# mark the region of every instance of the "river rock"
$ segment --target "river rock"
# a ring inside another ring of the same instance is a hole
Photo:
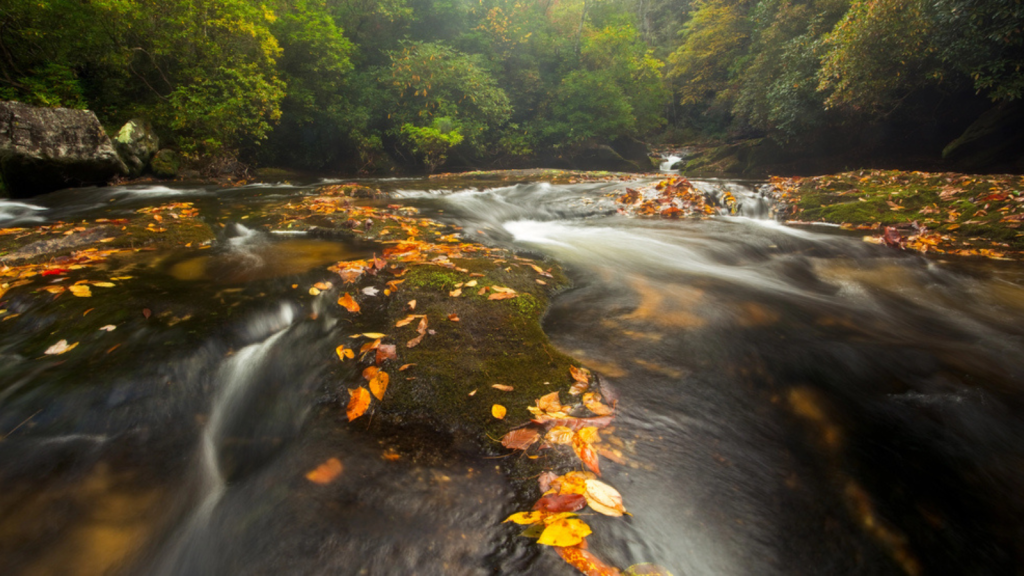
[[[128,168],[132,176],[137,176],[142,173],[159,149],[159,139],[149,122],[143,119],[132,119],[123,126],[114,140],[114,144],[118,153]]]
[[[593,144],[580,149],[574,156],[571,163],[573,168],[584,170],[599,170],[617,172],[628,172],[645,171],[644,167],[623,157],[610,146],[606,144]]]
[[[115,176],[126,175],[128,171],[94,113],[90,111],[59,108],[39,108],[16,102],[0,101],[0,174],[11,197],[29,197],[67,187],[106,183]]]
[[[163,178],[173,178],[177,176],[180,169],[181,162],[177,153],[169,149],[161,149],[155,154],[150,163],[150,167],[154,174]]]

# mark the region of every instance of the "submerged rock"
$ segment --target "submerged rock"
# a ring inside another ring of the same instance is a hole
[[[143,172],[159,149],[159,139],[149,122],[142,119],[132,119],[123,126],[114,140],[117,151],[129,170],[132,176],[138,176]]]
[[[60,108],[39,108],[16,102],[0,102],[0,171],[5,185],[12,197],[28,197],[67,187],[105,183],[116,176],[129,173],[93,112]]]

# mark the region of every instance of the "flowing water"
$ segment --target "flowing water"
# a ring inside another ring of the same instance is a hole
[[[433,182],[393,180],[376,183],[395,193],[387,202],[417,206],[425,215],[458,225],[474,240],[557,259],[568,268],[575,285],[555,299],[544,325],[555,345],[595,370],[620,396],[616,426],[628,463],[602,465],[605,480],[622,491],[631,518],[591,518],[590,549],[615,566],[654,561],[677,574],[1010,574],[1024,567],[1024,268],[1014,263],[932,259],[874,246],[836,228],[791,228],[771,220],[772,207],[751,182],[698,182],[711,195],[727,189],[740,199],[739,216],[696,221],[641,220],[620,215],[609,197],[625,184],[527,184],[435,190]],[[0,202],[0,227],[114,214],[169,201],[194,201],[209,222],[226,224],[213,250],[151,254],[113,303],[83,316],[77,307],[44,307],[9,295],[6,306],[22,314],[0,327],[0,574],[237,574],[574,574],[575,570],[499,522],[523,506],[499,462],[431,430],[392,430],[349,425],[332,415],[356,373],[332,361],[335,342],[352,331],[334,307],[297,297],[292,287],[330,278],[324,267],[340,259],[365,257],[369,248],[259,229],[259,208],[313,192],[309,186],[254,186],[232,189],[136,186],[55,193],[26,203]],[[92,332],[73,353],[44,358],[39,346],[87,323],[119,325],[112,333]],[[344,472],[328,486],[313,485],[302,475],[331,456],[343,462]],[[158,326],[113,308],[144,306],[166,320]],[[396,463],[380,458],[384,447],[404,454]]]

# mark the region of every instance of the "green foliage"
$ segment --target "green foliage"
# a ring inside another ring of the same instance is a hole
[[[693,105],[712,100],[728,102],[734,89],[733,70],[735,63],[744,55],[749,43],[750,27],[743,5],[727,0],[699,0],[697,9],[682,31],[683,43],[669,58],[669,77],[677,82],[680,104]]]
[[[407,123],[401,127],[401,133],[415,153],[420,156],[431,173],[446,161],[448,150],[465,140],[459,129],[450,118],[434,118],[430,126],[420,127]]]
[[[443,44],[432,42],[410,42],[403,45],[401,50],[391,53],[391,67],[382,74],[381,80],[389,86],[394,106],[389,116],[392,125],[404,132],[406,126],[433,126],[436,118],[457,124],[461,138],[472,153],[483,153],[496,130],[508,120],[512,110],[507,96],[487,70],[481,57],[467,55]]]

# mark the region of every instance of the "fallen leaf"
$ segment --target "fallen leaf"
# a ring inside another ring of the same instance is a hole
[[[382,401],[389,382],[389,376],[386,372],[380,371],[376,375],[369,383],[370,390],[374,397],[381,401]]]
[[[380,291],[378,289],[372,286],[369,286],[362,289],[361,292],[364,294],[372,297],[377,295]]]
[[[371,342],[367,343],[363,345],[360,349],[360,355],[372,350],[376,350],[381,344],[381,339],[379,338]]]
[[[347,291],[343,296],[338,299],[338,304],[343,307],[351,313],[360,313],[360,308],[358,304]]]
[[[501,292],[497,292],[488,296],[488,300],[502,300],[509,299],[517,297],[516,293]]]
[[[507,409],[503,406],[499,404],[494,404],[492,407],[491,412],[494,418],[499,419],[504,419],[507,413]]]
[[[414,363],[410,363],[412,364],[408,364],[402,365],[399,369],[399,371],[405,371],[410,368],[417,365]]]
[[[472,397],[473,395],[474,397],[477,392],[477,390],[475,389],[469,393],[468,392],[468,396]]]
[[[382,455],[382,458],[389,461],[396,461],[400,459],[400,454],[393,448],[387,448]]]
[[[584,522],[578,518],[560,518],[547,525],[540,537],[537,541],[539,544],[558,547],[568,547],[577,545],[592,533],[590,527]]]
[[[69,286],[68,289],[72,294],[78,297],[91,297],[92,295],[91,291],[88,285],[77,285]]]
[[[319,295],[321,292],[318,288],[314,287],[311,287],[308,291],[310,295],[315,296]]]
[[[408,308],[411,310],[415,310],[417,304],[416,300],[410,300],[407,304]]]
[[[373,379],[377,374],[380,370],[375,366],[369,366],[363,370],[362,375],[364,379],[368,381]]]
[[[582,368],[578,368],[574,366],[570,365],[570,372],[573,380],[582,384],[589,384],[590,380],[590,374],[589,370]]]
[[[564,426],[557,426],[550,429],[545,436],[545,439],[548,443],[558,445],[570,445],[575,432],[571,428]]]
[[[325,291],[330,290],[334,285],[330,282],[318,282],[314,284],[314,287],[321,291]]]
[[[396,322],[395,327],[403,327],[411,323],[416,319],[420,317],[420,315],[409,315],[403,319]]]
[[[344,361],[346,358],[350,359],[354,357],[354,351],[351,349],[345,347],[345,345],[340,345],[336,348],[336,352],[340,360]]]
[[[583,441],[589,444],[593,444],[600,441],[599,433],[597,427],[592,426],[588,426],[581,429],[577,432]]]
[[[559,393],[556,391],[543,396],[537,400],[537,406],[543,411],[549,413],[559,412],[563,409],[559,399]]]
[[[600,476],[599,461],[599,457],[594,448],[581,437],[578,432],[573,436],[572,443],[573,450],[583,463],[592,471]]]
[[[511,515],[502,522],[504,523],[511,522],[522,525],[526,525],[535,524],[542,521],[547,514],[545,511],[533,511],[531,512],[519,512]]]
[[[616,568],[606,564],[590,552],[579,547],[560,547],[555,550],[562,559],[586,576],[618,576],[622,573]]]
[[[371,399],[370,393],[364,387],[359,387],[355,389],[349,389],[350,395],[350,400],[346,411],[349,422],[361,416],[365,413],[369,406]]]
[[[457,297],[461,296],[462,292],[461,288],[459,288],[452,291],[450,291],[449,296],[452,297]]]
[[[578,382],[574,382],[569,391],[569,395],[577,396],[589,389],[589,384],[585,383]]]
[[[592,509],[601,514],[615,517],[622,516],[626,511],[623,505],[621,494],[613,487],[597,479],[589,479],[585,481],[586,489],[584,496],[588,504]]]
[[[465,283],[464,287],[474,287],[478,285],[478,284],[477,280],[472,280],[470,281]]]
[[[580,494],[553,494],[544,496],[534,504],[533,510],[552,512],[575,512],[587,506],[587,500],[585,496]]]
[[[538,478],[538,482],[541,493],[547,493],[551,488],[552,482],[556,480],[559,477],[553,472],[545,471]]]
[[[459,317],[455,314],[452,314],[448,315],[448,320],[454,322],[458,322],[460,321]]]
[[[663,567],[650,563],[641,563],[629,567],[624,574],[624,576],[673,576],[672,573]]]
[[[336,477],[340,475],[343,470],[343,466],[339,459],[335,458],[330,458],[315,469],[307,473],[305,476],[309,481],[323,485],[332,482]]]
[[[107,325],[100,328],[99,329],[99,330],[104,331],[111,332],[117,329],[115,325]]]
[[[587,409],[599,416],[603,416],[612,414],[614,410],[600,402],[600,395],[593,392],[584,394],[582,400]]]
[[[536,429],[528,428],[522,428],[508,432],[501,440],[502,445],[507,448],[513,450],[526,450],[540,439],[540,434]]]
[[[115,284],[111,282],[92,282],[91,284],[94,286],[107,288],[116,286],[115,285]]]
[[[397,354],[396,345],[390,344],[382,344],[377,349],[375,362],[378,366],[387,360],[396,360]]]
[[[407,348],[412,348],[416,346],[423,340],[424,336],[425,335],[421,334],[420,335],[410,340],[406,343]]]
[[[427,331],[428,327],[428,321],[426,316],[424,315],[421,319],[417,327],[417,331],[420,335],[424,335]]]
[[[386,335],[382,333],[378,333],[373,332],[369,333],[365,333],[358,335],[360,336],[372,339],[377,339],[384,338]]]
[[[508,392],[514,391],[514,387],[506,385],[500,384],[493,384],[492,387],[493,388],[503,391]]]
[[[59,355],[71,350],[78,346],[77,342],[73,344],[69,345],[66,340],[62,339],[55,344],[49,347],[43,354],[50,355]]]

